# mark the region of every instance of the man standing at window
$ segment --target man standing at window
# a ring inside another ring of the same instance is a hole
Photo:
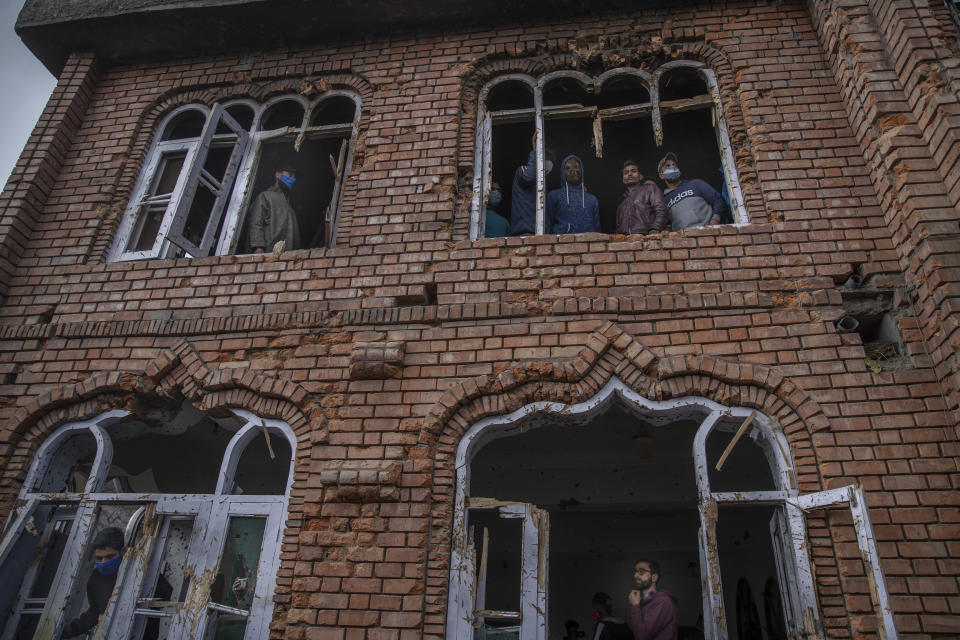
[[[682,179],[676,155],[668,152],[658,164],[658,173],[668,187],[664,191],[670,213],[671,229],[675,231],[689,227],[719,224],[727,209],[726,204],[721,194],[701,179]]]
[[[62,637],[69,638],[83,634],[98,625],[103,614],[106,609],[115,586],[118,571],[123,559],[124,541],[124,533],[117,527],[107,527],[96,534],[92,543],[95,568],[87,580],[86,589],[88,608],[66,626]],[[162,574],[158,578],[154,596],[161,600],[168,600],[172,592],[172,587]],[[159,634],[159,620],[154,617],[147,622],[143,637],[146,640],[156,639]]]
[[[510,231],[510,236],[532,235],[536,233],[537,170],[536,159],[536,135],[533,139],[534,148],[529,154],[527,164],[517,168],[513,180],[511,196]],[[553,167],[553,153],[549,150],[545,150],[544,172],[545,176],[551,172]]]
[[[585,190],[583,164],[577,155],[569,155],[564,159],[561,178],[562,186],[550,192],[547,196],[546,208],[547,220],[553,233],[558,234],[589,232],[600,232],[599,205],[597,198]]]
[[[502,201],[502,194],[498,183],[492,182],[488,198],[485,219],[485,237],[504,237],[509,235],[509,222],[502,216],[497,211]]]
[[[643,559],[636,563],[634,577],[636,589],[630,592],[628,599],[631,606],[631,625],[635,640],[677,640],[678,632],[675,608],[672,597],[668,592],[658,590],[657,585],[660,578],[659,562]]]
[[[643,175],[637,162],[629,159],[623,163],[622,180],[628,190],[617,210],[617,221],[616,232],[622,234],[646,234],[652,231],[662,231],[666,226],[668,218],[668,211],[662,192],[657,184]]]
[[[250,209],[248,217],[247,244],[249,253],[261,253],[270,250],[277,252],[300,248],[300,233],[296,214],[289,200],[289,193],[296,180],[294,167],[287,165],[282,165],[276,169],[274,185],[259,194]]]

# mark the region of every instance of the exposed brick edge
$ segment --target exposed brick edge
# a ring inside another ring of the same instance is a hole
[[[170,337],[226,334],[230,333],[370,325],[420,323],[431,324],[454,321],[496,319],[543,315],[541,308],[535,304],[517,303],[472,303],[463,304],[399,307],[386,307],[335,312],[325,311],[193,319],[59,323],[40,325],[0,325],[0,340],[24,339],[144,336]],[[666,295],[605,297],[577,297],[556,299],[547,310],[548,315],[561,316],[589,313],[621,313],[740,309],[749,308],[771,309],[783,307],[783,297],[762,292],[730,293],[713,294]],[[797,302],[802,307],[840,306],[842,302],[838,291],[822,289],[797,293]]]
[[[74,53],[68,59],[61,73],[56,86],[15,167],[0,197],[0,299],[5,298],[22,256],[32,235],[36,222],[41,216],[49,195],[54,186],[74,136],[81,124],[97,83],[98,67],[94,54]]]
[[[429,637],[441,637],[446,623],[447,584],[451,538],[451,510],[454,499],[454,466],[457,444],[468,429],[483,417],[507,414],[531,402],[547,400],[569,403],[583,402],[593,396],[614,376],[647,398],[659,400],[696,395],[724,404],[755,408],[777,419],[789,442],[801,491],[820,490],[823,484],[811,441],[811,434],[831,427],[818,403],[792,381],[767,366],[733,362],[709,356],[674,356],[661,359],[613,322],[606,322],[590,335],[579,354],[574,359],[519,363],[497,375],[476,377],[453,385],[427,415],[419,437],[420,445],[431,450],[430,457],[435,460],[424,616],[424,627],[440,630]]]
[[[819,406],[805,391],[767,366],[734,362],[710,356],[674,356],[661,359],[611,321],[607,321],[591,335],[577,356],[569,360],[552,360],[517,363],[497,375],[476,377],[459,382],[446,391],[427,416],[421,434],[421,444],[435,444],[453,421],[468,424],[488,416],[510,413],[530,402],[548,399],[565,402],[580,402],[592,396],[614,375],[650,399],[663,400],[693,393],[727,404],[723,399],[738,398],[739,406],[750,406],[766,411],[777,405],[749,404],[750,396],[738,396],[730,389],[719,392],[714,383],[705,389],[677,381],[695,376],[702,376],[720,383],[754,387],[780,398],[781,403],[805,422],[811,432],[826,429],[829,425]],[[601,360],[609,351],[616,365],[600,366]],[[497,395],[493,402],[479,402],[484,396]],[[539,383],[521,392],[521,387],[534,382]]]
[[[372,84],[361,75],[350,73],[334,73],[290,77],[264,82],[250,82],[249,78],[235,78],[236,82],[213,85],[182,85],[164,93],[142,112],[127,146],[126,160],[118,170],[115,181],[116,187],[110,198],[105,217],[92,241],[87,257],[87,262],[104,262],[129,199],[154,135],[156,126],[170,111],[182,105],[200,103],[210,106],[219,101],[244,97],[263,102],[276,95],[298,93],[302,86],[322,82],[334,89],[352,90],[360,95],[362,108],[358,127],[361,137],[368,128],[374,89]],[[344,184],[342,212],[350,212],[357,193],[356,174]],[[361,155],[353,160],[355,166],[361,166],[364,160]]]
[[[931,151],[930,134],[938,122],[946,127],[944,135],[949,142],[956,135],[953,121],[928,115],[917,119],[929,104],[940,105],[939,91],[925,94],[917,87],[930,77],[928,71],[911,78],[905,87],[897,70],[908,61],[918,64],[929,57],[928,46],[914,29],[905,29],[902,42],[894,43],[887,41],[902,21],[920,23],[912,18],[899,15],[917,3],[887,3],[890,12],[879,17],[869,4],[853,5],[831,0],[809,0],[807,7],[826,59],[832,71],[874,185],[909,290],[916,295],[915,312],[920,320],[919,326],[930,349],[935,372],[946,394],[955,419],[960,409],[960,314],[956,314],[956,291],[950,287],[949,267],[954,261],[958,228],[957,201],[960,196],[960,178],[951,195],[949,182],[928,181],[931,172],[941,177],[948,173],[960,175],[960,162],[947,167],[945,158]],[[937,55],[949,56],[949,52],[941,47]],[[942,100],[956,103],[955,97]]]

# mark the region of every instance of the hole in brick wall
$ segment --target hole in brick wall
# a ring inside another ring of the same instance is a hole
[[[395,305],[399,307],[408,306],[423,306],[436,304],[437,288],[435,283],[429,283],[421,286],[410,287],[407,293],[395,297]]]
[[[879,291],[866,287],[860,289],[840,288],[847,319],[852,320],[849,324],[855,327],[851,332],[860,336],[864,351],[864,356],[867,366],[876,373],[882,370],[900,370],[914,367],[907,351],[905,341],[899,327],[899,320],[904,314],[903,310],[894,308],[892,291]]]

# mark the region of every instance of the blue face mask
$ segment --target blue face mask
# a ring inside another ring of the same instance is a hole
[[[492,207],[496,207],[500,205],[502,201],[502,193],[499,191],[493,190],[495,191],[490,191],[488,198],[488,205]]]
[[[681,175],[681,172],[679,168],[675,166],[667,167],[663,172],[663,178],[671,181],[679,179]]]
[[[122,555],[117,555],[117,556],[109,560],[101,562],[95,562],[96,569],[102,576],[110,576],[116,574],[122,561]]]
[[[290,176],[284,175],[280,175],[279,180],[282,184],[288,188],[292,188],[297,178]]]

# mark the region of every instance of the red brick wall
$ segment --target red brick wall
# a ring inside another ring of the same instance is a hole
[[[155,387],[179,389],[203,407],[243,406],[292,421],[301,439],[277,600],[276,635],[289,638],[413,638],[442,636],[449,548],[452,460],[458,436],[478,416],[508,410],[528,398],[581,399],[615,371],[650,396],[700,395],[762,409],[785,425],[805,490],[863,483],[901,632],[923,637],[959,633],[957,447],[954,388],[955,292],[956,168],[942,149],[952,125],[949,90],[940,91],[942,110],[930,118],[901,58],[944,59],[948,75],[956,71],[945,49],[888,48],[903,2],[877,18],[863,2],[742,2],[501,28],[425,32],[286,51],[115,66],[93,74],[90,60],[79,57],[68,67],[0,205],[8,256],[7,297],[0,311],[0,461],[3,510],[8,508],[42,435],[66,420],[125,403]],[[574,66],[609,48],[703,59],[716,71],[752,224],[627,238],[603,235],[467,240],[468,175],[475,106],[467,97],[483,74],[536,57]],[[302,79],[335,77],[365,94],[359,151],[348,181],[339,248],[263,256],[106,264],[103,257],[143,160],[153,124],[170,104],[238,95],[267,96],[296,88]],[[810,521],[824,622],[836,638],[871,633],[875,626],[848,516],[834,511]],[[856,269],[882,290],[903,286],[906,313],[900,323],[913,368],[874,374],[866,365],[859,335],[837,333],[833,325],[844,313],[838,286]],[[403,341],[405,352],[400,379],[359,380],[349,377],[350,353],[360,342]],[[342,487],[343,469],[383,472],[383,487]],[[417,291],[436,285],[437,305],[398,307],[396,297]],[[41,194],[28,206],[10,195],[25,187]],[[634,343],[649,357],[626,356]]]

